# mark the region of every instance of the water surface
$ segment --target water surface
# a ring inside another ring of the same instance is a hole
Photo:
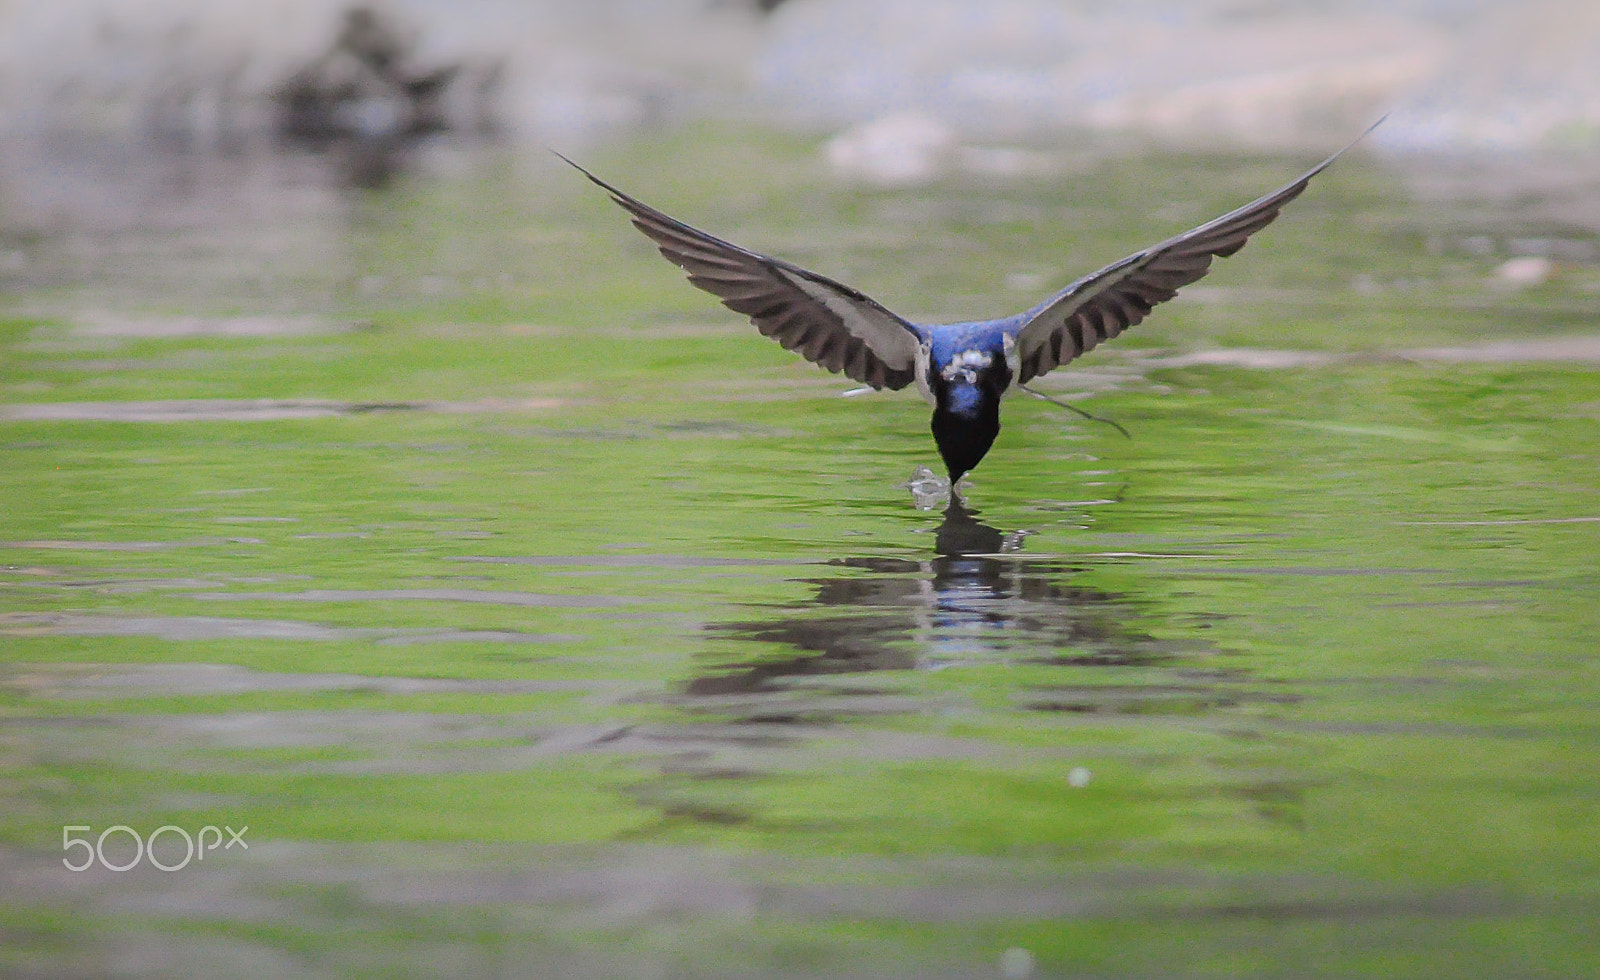
[[[1404,175],[1352,157],[1198,290],[1043,386],[1122,423],[1132,440],[1030,399],[1007,404],[1002,436],[956,506],[919,510],[905,482],[936,455],[914,396],[837,397],[849,385],[796,360],[683,284],[608,204],[553,167],[490,157],[374,195],[314,189],[288,199],[264,237],[228,213],[172,231],[137,221],[94,238],[117,261],[78,260],[68,230],[29,239],[0,332],[0,673],[6,969],[40,975],[1000,976],[1579,976],[1596,971],[1594,640],[1600,632],[1600,401],[1594,338],[1600,270],[1569,258],[1542,284],[1511,290],[1494,271],[1530,240],[1594,243],[1594,230],[1552,225],[1503,200],[1415,205]],[[842,277],[910,316],[952,318],[1020,309],[1060,282],[1274,186],[1303,160],[1057,155],[1058,172],[1013,182],[958,177],[923,191],[862,192],[828,181],[811,144],[790,138],[694,133],[596,154],[606,176],[714,231]],[[62,869],[62,825],[249,826],[249,845],[174,872]]]

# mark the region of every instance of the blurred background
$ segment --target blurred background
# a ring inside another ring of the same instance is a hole
[[[1306,3],[1289,0],[1154,0],[1125,4],[1044,0],[596,0],[582,5],[545,0],[410,0],[369,4],[330,0],[72,0],[10,0],[0,7],[0,111],[11,212],[93,205],[81,187],[54,193],[31,165],[41,155],[141,153],[248,154],[340,144],[349,155],[347,177],[374,184],[386,178],[382,152],[427,135],[571,147],[709,116],[753,120],[836,134],[827,151],[833,167],[885,182],[916,182],[959,160],[999,169],[1026,167],[1025,156],[958,152],[969,142],[1035,141],[1047,133],[1111,134],[1185,145],[1320,149],[1393,112],[1373,141],[1389,152],[1484,153],[1593,152],[1600,148],[1600,10],[1581,0],[1421,0]]]
[[[749,114],[822,128],[848,127],[899,114],[948,139],[1036,134],[1041,129],[1113,130],[1172,140],[1290,146],[1346,132],[1386,110],[1397,114],[1377,139],[1389,148],[1451,152],[1597,148],[1600,136],[1600,11],[1580,0],[1420,0],[1319,3],[1200,0],[1114,4],[1060,0],[876,0],[596,0],[582,5],[544,0],[356,4],[334,0],[187,2],[183,0],[10,0],[0,11],[0,104],[9,142],[72,135],[221,153],[259,149],[286,135],[308,135],[308,86],[329,100],[331,116],[313,127],[372,138],[408,128],[501,133],[520,142],[569,142],[712,113]]]
[[[176,288],[210,304],[342,308],[383,287],[382,276],[348,255],[349,189],[383,189],[404,175],[453,180],[499,165],[502,197],[530,201],[551,183],[577,195],[568,175],[554,182],[546,145],[595,161],[602,148],[662,146],[675,137],[716,147],[791,133],[805,173],[831,174],[841,188],[907,190],[961,175],[987,184],[1068,178],[1088,154],[1126,157],[1149,152],[1282,153],[1313,160],[1389,113],[1365,146],[1402,170],[1421,199],[1540,200],[1519,222],[1559,221],[1561,243],[1515,248],[1472,231],[1450,232],[1490,258],[1595,259],[1586,237],[1600,226],[1593,162],[1600,151],[1600,9],[1579,0],[1408,0],[1400,3],[1215,0],[1110,4],[1061,0],[601,0],[577,5],[549,0],[188,2],[184,0],[6,0],[0,21],[0,288],[59,309],[60,287],[133,278],[122,295],[80,294],[65,307],[143,304]],[[524,276],[493,262],[467,278]],[[334,262],[346,285],[310,283]],[[199,230],[180,247],[148,235]]]

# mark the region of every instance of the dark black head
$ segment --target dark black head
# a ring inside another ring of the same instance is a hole
[[[936,401],[931,428],[952,484],[977,465],[985,456],[1000,431],[999,408],[1001,400],[1012,379],[1012,373],[1004,358],[997,352],[966,350],[947,358],[942,366],[936,361],[928,370],[928,386]]]
[[[987,453],[999,433],[998,398],[988,410],[973,415],[957,414],[935,409],[931,424],[932,432],[952,484],[977,465]]]

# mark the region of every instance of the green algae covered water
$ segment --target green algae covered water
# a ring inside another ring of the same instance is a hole
[[[1239,255],[1128,335],[1040,384],[1129,428],[1132,440],[1035,400],[1009,402],[1000,439],[953,508],[920,509],[907,481],[937,457],[914,394],[838,397],[850,384],[802,363],[683,283],[589,186],[554,167],[483,159],[385,191],[187,227],[108,230],[99,261],[75,264],[70,234],[27,239],[0,330],[0,867],[4,972],[20,975],[399,976],[1587,976],[1599,971],[1600,848],[1596,848],[1600,605],[1600,276],[1594,235],[1525,201],[1466,195],[1419,204],[1402,175],[1359,157],[1342,162]],[[1305,160],[1055,155],[1048,174],[1008,180],[970,174],[917,190],[863,191],[829,181],[803,140],[702,131],[595,154],[608,179],[711,231],[844,279],[911,317],[951,319],[1019,310],[1073,277],[1276,186]],[[1503,264],[1523,253],[1563,256],[1531,278]]]

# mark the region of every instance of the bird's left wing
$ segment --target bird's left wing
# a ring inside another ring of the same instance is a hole
[[[760,332],[822,367],[878,389],[900,389],[912,381],[920,337],[913,325],[852,287],[784,261],[741,248],[685,224],[629,196],[562,156],[630,213],[634,225],[655,243],[663,256],[686,271],[691,284],[720,298],[725,306],[748,317]]]
[[[1301,194],[1313,179],[1349,149],[1349,145],[1283,187],[1225,215],[1127,257],[1073,283],[1026,315],[1016,338],[1021,384],[1071,361],[1104,340],[1118,336],[1125,329],[1141,322],[1154,306],[1175,296],[1178,289],[1207,275],[1213,258],[1230,256],[1242,248],[1250,236],[1276,219],[1281,208]]]

